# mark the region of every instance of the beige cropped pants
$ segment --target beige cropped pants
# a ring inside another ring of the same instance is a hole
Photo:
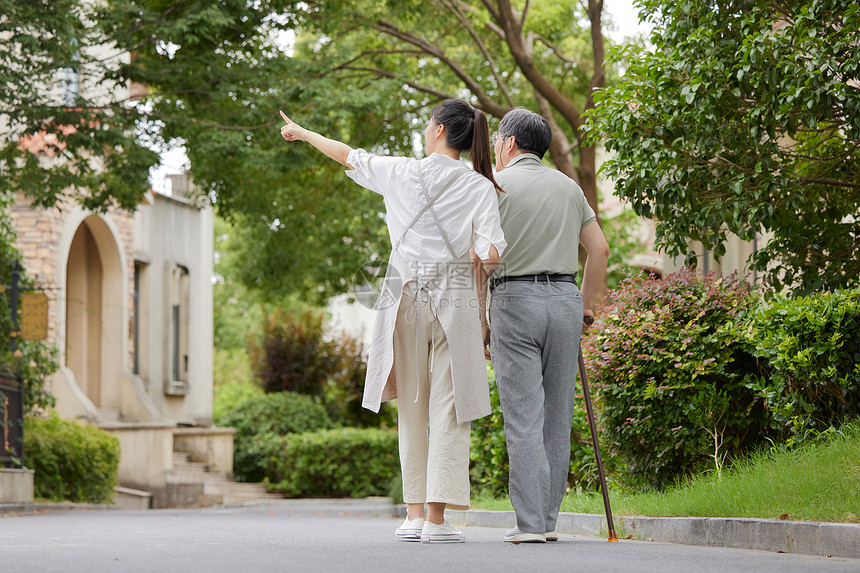
[[[394,333],[394,366],[397,388],[399,446],[402,474],[404,503],[447,503],[451,509],[465,509],[469,507],[470,492],[469,469],[470,423],[458,424],[455,409],[453,385],[448,342],[441,325],[434,315],[427,294],[414,288],[414,282],[404,287]]]

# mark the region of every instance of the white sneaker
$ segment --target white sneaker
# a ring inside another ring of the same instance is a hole
[[[558,541],[559,537],[558,536],[557,531],[553,530],[554,531],[550,531],[546,532],[545,537],[547,542],[554,541]]]
[[[505,542],[516,543],[544,543],[547,541],[547,537],[541,533],[532,533],[522,532],[517,526],[505,533],[504,540]]]
[[[455,529],[447,520],[441,524],[436,524],[426,521],[421,532],[421,543],[461,543],[465,541],[465,536],[463,532]]]
[[[417,518],[410,521],[407,517],[401,526],[397,528],[395,534],[397,538],[403,541],[416,542],[421,541],[421,537],[422,529],[425,523],[425,518]]]

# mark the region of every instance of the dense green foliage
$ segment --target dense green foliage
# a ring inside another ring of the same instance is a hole
[[[759,440],[768,423],[762,403],[747,385],[755,373],[755,364],[746,347],[746,336],[740,325],[752,310],[754,301],[749,285],[734,278],[721,279],[709,274],[702,280],[690,269],[657,280],[634,276],[609,293],[607,309],[583,342],[589,377],[594,389],[603,432],[603,446],[616,458],[619,479],[630,485],[662,486],[681,476],[715,463],[718,470],[726,459]]]
[[[471,461],[470,475],[473,494],[479,496],[500,496],[507,495],[509,466],[504,430],[504,424],[498,391],[495,380],[494,372],[490,368],[490,394],[492,411],[489,415],[472,422],[470,457]],[[597,477],[586,412],[581,393],[577,394],[571,430],[571,460],[567,483],[570,488],[577,489],[585,488],[590,489],[596,485]],[[611,462],[606,461],[607,467],[611,466]]]
[[[803,442],[810,433],[817,433],[860,416],[860,288],[820,294],[797,298],[777,297],[758,308],[750,338],[755,347],[754,353],[768,364],[769,378],[750,386],[762,395],[774,428],[782,431],[789,443]]]
[[[644,238],[643,234],[647,232],[643,225],[644,221],[629,208],[624,208],[619,215],[610,218],[608,213],[603,220],[603,232],[610,248],[609,258],[607,262],[607,285],[610,290],[616,288],[621,281],[631,275],[642,271],[629,265],[635,255],[645,252]],[[583,276],[583,268],[578,276]],[[654,257],[655,261],[660,257]]]
[[[240,403],[250,398],[262,395],[263,391],[255,382],[251,373],[251,367],[246,353],[241,350],[226,350],[215,347],[213,362],[214,369],[213,390],[213,419],[217,421]]]
[[[10,361],[11,369],[23,384],[24,390],[24,415],[32,415],[54,406],[55,398],[46,388],[47,378],[59,368],[56,348],[39,341],[28,341],[20,340],[17,345],[17,350],[21,353],[19,358],[12,357]]]
[[[378,414],[362,406],[367,367],[364,347],[362,342],[348,335],[342,335],[331,342],[339,361],[337,372],[329,377],[324,387],[323,402],[332,418],[338,425],[356,427],[392,427],[396,425],[396,410],[391,402],[382,403]]]
[[[137,106],[155,143],[184,143],[199,190],[214,202],[217,212],[239,225],[246,240],[235,245],[242,282],[271,300],[293,292],[317,303],[350,289],[353,275],[368,261],[390,249],[379,196],[359,187],[342,174],[343,168],[303,144],[286,145],[278,135],[279,108],[307,128],[376,152],[409,156],[416,154],[414,134],[426,124],[431,106],[448,97],[464,97],[497,118],[516,105],[538,110],[552,122],[556,134],[550,154],[558,168],[579,180],[590,202],[596,207],[595,148],[582,141],[582,110],[591,106],[592,87],[604,85],[602,2],[590,0],[586,8],[574,0],[511,6],[508,2],[384,0],[302,2],[287,0],[199,2],[166,2],[162,0],[107,0],[97,18],[104,33],[136,57],[120,69],[120,75],[150,87],[143,106]]]
[[[35,497],[47,498],[56,501],[68,501],[86,503],[113,503],[113,488],[118,484],[117,479],[120,456],[119,440],[107,432],[92,426],[82,426],[73,421],[62,420],[55,416],[47,419],[32,416],[25,419],[25,465],[34,470]]]
[[[387,251],[388,237],[380,213],[384,208],[378,195],[357,186],[343,174],[343,168],[304,145],[287,146],[278,133],[280,108],[302,120],[314,116],[308,126],[333,137],[344,138],[357,147],[376,147],[382,140],[380,125],[383,118],[391,118],[397,142],[387,142],[405,153],[411,149],[407,118],[399,117],[399,98],[388,97],[394,90],[383,80],[367,91],[348,84],[338,85],[325,75],[325,67],[302,56],[316,49],[300,42],[294,47],[285,47],[283,37],[293,34],[297,24],[291,2],[278,0],[175,3],[156,0],[112,0],[106,2],[99,21],[106,33],[137,55],[135,61],[121,69],[122,76],[149,86],[145,112],[161,146],[183,143],[200,193],[213,201],[217,212],[242,230],[243,241],[233,244],[240,281],[270,301],[295,292],[318,304],[350,287],[348,280],[374,254]]]
[[[720,279],[711,274],[699,279],[687,268],[658,281],[639,276],[627,280],[609,294],[608,305],[584,342],[589,373],[594,385],[604,444],[617,464],[617,476],[623,485],[660,487],[710,466],[720,472],[725,465],[766,438],[791,447],[860,416],[860,291],[853,289],[793,298],[784,295],[765,300],[751,294],[750,287],[733,277]]]
[[[388,495],[393,481],[399,479],[400,471],[397,431],[388,429],[366,428],[344,428],[339,429],[288,435],[283,437],[268,435],[261,436],[261,448],[267,451],[268,470],[267,477],[270,489],[283,493],[287,497],[352,497],[357,498]]]
[[[281,437],[291,433],[298,433],[331,428],[333,424],[324,407],[311,397],[290,392],[277,392],[249,398],[239,403],[229,412],[216,420],[217,425],[235,428],[234,445],[234,474],[237,480],[255,482],[261,481],[267,474],[267,463],[264,453],[260,447],[261,436],[274,436]]]
[[[616,193],[631,201],[636,212],[657,221],[657,245],[672,254],[687,254],[690,264],[694,259],[690,240],[701,242],[718,257],[725,253],[725,240],[729,231],[748,241],[769,232],[768,244],[754,255],[755,266],[777,287],[784,286],[801,293],[855,286],[860,276],[860,232],[855,218],[860,210],[860,88],[854,79],[860,76],[860,53],[855,42],[860,30],[860,6],[844,0],[802,0],[788,3],[775,0],[642,0],[638,5],[654,26],[651,50],[628,50],[617,53],[629,63],[623,81],[599,95],[591,124],[594,140],[603,140],[612,157],[602,169],[616,184]]]
[[[92,3],[69,0],[22,2],[15,0],[0,0],[0,100],[0,187],[3,193],[21,191],[37,205],[49,208],[67,198],[93,210],[106,210],[111,204],[133,211],[148,188],[148,171],[158,157],[137,136],[138,110],[125,103],[126,92],[116,90],[112,82],[119,58],[106,56],[111,41],[96,26]]]
[[[155,151],[183,144],[202,202],[213,201],[217,212],[241,228],[246,240],[234,245],[242,283],[271,301],[291,292],[317,303],[350,289],[355,271],[389,249],[381,198],[349,181],[339,166],[305,145],[286,145],[277,134],[280,108],[316,131],[385,154],[415,155],[415,135],[427,120],[431,106],[448,97],[465,97],[498,119],[516,105],[538,110],[552,123],[555,135],[550,155],[557,168],[577,179],[596,208],[595,148],[584,140],[582,111],[592,106],[593,88],[605,84],[602,2],[565,0],[552,3],[467,2],[379,0],[307,2],[284,0],[197,2],[134,0],[31,2],[0,0],[0,32],[4,37],[0,70],[0,141],[0,182],[3,188],[20,189],[40,205],[53,206],[66,197],[96,211],[116,205],[132,211],[147,188],[147,169],[158,160]],[[36,133],[45,153],[38,157],[17,145],[23,135]],[[125,100],[129,84],[135,88],[135,101]]]
[[[248,288],[239,280],[241,263],[238,259],[237,244],[247,242],[247,238],[243,236],[243,227],[236,225],[232,225],[221,217],[215,216],[213,222],[214,280],[213,289],[214,347],[224,351],[239,351],[244,352],[253,332],[258,328],[262,320],[263,306],[258,293]],[[282,306],[287,301],[281,301]]]

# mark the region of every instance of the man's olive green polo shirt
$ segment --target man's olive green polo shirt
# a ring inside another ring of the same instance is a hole
[[[580,230],[596,219],[594,213],[577,183],[559,171],[543,165],[537,155],[526,153],[515,158],[501,171],[495,174],[496,180],[505,192],[499,196],[499,207],[501,218],[501,226],[508,244],[501,258],[501,263],[492,277],[540,274],[577,274]]]

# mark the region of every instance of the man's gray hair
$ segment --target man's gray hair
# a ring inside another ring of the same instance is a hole
[[[513,135],[518,147],[522,150],[533,153],[542,158],[550,146],[552,138],[551,130],[547,121],[538,114],[523,108],[517,108],[505,114],[498,128],[498,135],[504,139]]]

